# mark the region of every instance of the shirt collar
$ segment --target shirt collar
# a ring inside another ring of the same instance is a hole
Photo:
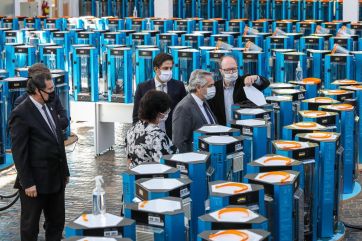
[[[39,110],[42,109],[43,105],[37,101],[30,95],[29,96],[30,99]]]
[[[197,96],[193,93],[191,94],[194,99],[198,105],[202,107],[204,102]]]
[[[162,83],[156,79],[156,76],[154,79],[156,90],[157,88],[158,87],[165,86],[168,84],[166,83]]]
[[[233,89],[235,86],[235,82],[237,81],[232,82],[228,85],[226,87],[224,80],[222,80],[224,89]]]

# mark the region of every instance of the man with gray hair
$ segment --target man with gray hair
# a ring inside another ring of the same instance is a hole
[[[201,127],[206,124],[217,124],[216,119],[209,106],[206,100],[212,99],[215,95],[215,87],[212,73],[200,69],[196,69],[191,74],[189,81],[189,94],[183,98],[175,108],[172,119],[172,140],[181,153],[193,151],[192,150],[193,131]]]

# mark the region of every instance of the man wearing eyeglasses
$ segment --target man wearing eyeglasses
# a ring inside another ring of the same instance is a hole
[[[220,60],[220,72],[223,79],[215,82],[216,93],[215,97],[208,101],[209,105],[217,120],[220,125],[226,125],[231,119],[231,108],[234,103],[249,104],[253,104],[247,98],[244,91],[244,86],[253,86],[261,91],[268,87],[270,83],[267,79],[261,76],[248,74],[241,76],[238,75],[238,66],[236,60],[231,56],[223,56]]]

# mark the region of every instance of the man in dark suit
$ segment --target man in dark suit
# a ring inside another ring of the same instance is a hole
[[[54,109],[58,116],[61,129],[63,130],[67,128],[69,124],[69,120],[68,117],[67,112],[64,108],[58,96],[56,95],[53,101],[49,105]],[[37,63],[33,65],[28,69],[28,76],[31,78],[33,74],[38,72],[41,71],[47,71],[50,75],[50,71],[44,64],[40,63]],[[28,93],[24,93],[24,94],[20,96],[15,100],[14,105],[14,109],[28,97]]]
[[[46,104],[53,101],[55,96],[54,85],[49,72],[45,71],[36,71],[28,81],[27,86],[28,97],[12,111],[9,121],[9,125],[12,143],[12,152],[17,174],[16,182],[14,187],[19,189],[21,205],[21,241],[33,241],[37,240],[39,229],[39,221],[42,210],[45,217],[46,240],[52,240],[56,241],[61,240],[64,227],[65,218],[64,195],[65,187],[69,179],[69,171],[67,163],[63,137],[58,117],[54,109]]]
[[[207,124],[215,124],[217,123],[216,119],[209,106],[206,100],[213,98],[215,95],[215,89],[213,77],[211,72],[206,71],[199,69],[192,71],[189,82],[189,89],[190,93],[185,97],[182,100],[176,107],[172,116],[173,134],[172,140],[182,154],[184,152],[189,152],[193,150],[192,146],[193,138],[193,131]]]
[[[173,58],[170,54],[160,53],[154,58],[153,65],[156,76],[155,78],[147,81],[138,85],[135,95],[134,100],[133,119],[133,123],[135,123],[139,120],[138,115],[139,103],[142,97],[150,90],[156,89],[157,90],[162,91],[168,94],[172,100],[171,111],[168,118],[165,122],[160,122],[160,128],[164,130],[171,139],[172,137],[172,114],[175,107],[187,94],[183,82],[172,79]]]
[[[251,104],[253,103],[249,100],[248,100],[245,94],[243,87],[252,85],[261,91],[268,87],[270,83],[267,79],[261,76],[255,75],[247,75],[239,76],[237,70],[238,72],[237,64],[236,60],[231,56],[223,56],[220,61],[220,71],[222,76],[222,80],[215,82],[216,94],[214,98],[208,101],[211,109],[215,115],[219,124],[226,125],[231,119],[231,106],[235,103],[240,103],[244,104],[247,102]]]

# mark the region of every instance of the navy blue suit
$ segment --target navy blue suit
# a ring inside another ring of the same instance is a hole
[[[172,101],[171,111],[168,118],[165,123],[166,132],[169,137],[172,138],[172,117],[173,111],[177,104],[185,97],[187,93],[186,92],[185,87],[183,82],[172,79],[167,83],[167,93],[170,97]],[[156,89],[155,81],[156,80],[152,79],[145,82],[139,84],[137,87],[134,99],[133,119],[133,123],[135,123],[139,120],[138,118],[138,114],[139,104],[141,99],[149,90],[153,90]]]

